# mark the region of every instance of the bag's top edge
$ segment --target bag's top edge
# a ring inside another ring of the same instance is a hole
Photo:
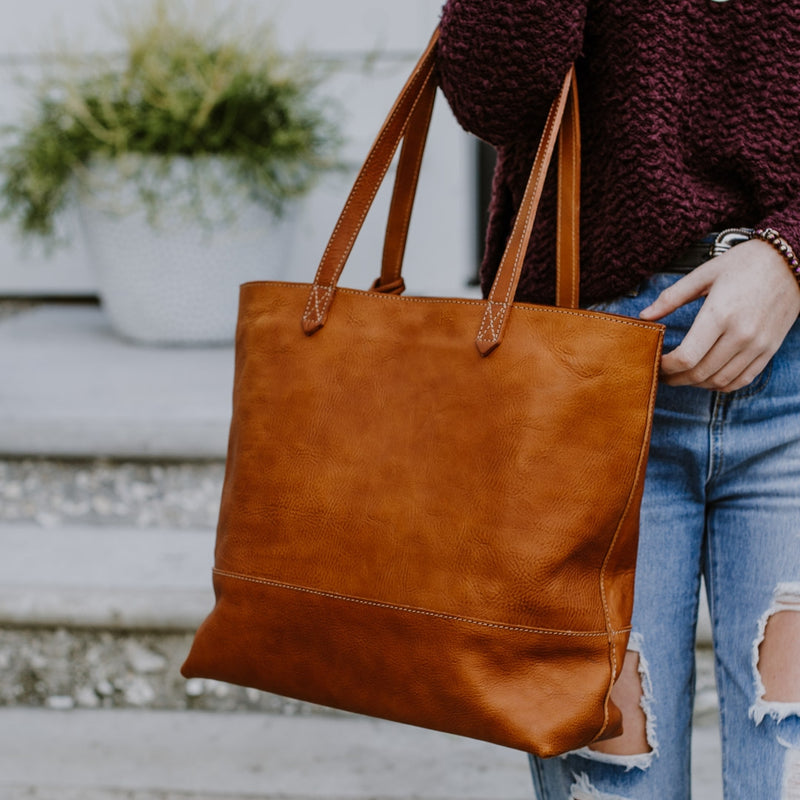
[[[535,313],[554,313],[563,315],[598,318],[661,333],[666,329],[664,324],[656,322],[651,322],[595,310],[566,308],[520,302],[513,302],[512,307],[516,310]],[[363,297],[378,301],[395,302],[467,305],[484,308],[488,301],[480,298],[469,298],[388,294],[372,291],[336,286],[336,293]],[[312,284],[299,282],[261,281],[251,281],[240,285],[240,292],[254,291],[259,289],[280,288],[301,289],[307,292],[311,292]]]

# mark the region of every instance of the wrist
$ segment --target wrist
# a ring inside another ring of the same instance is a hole
[[[761,228],[754,231],[752,238],[763,241],[771,246],[781,257],[793,276],[798,287],[800,290],[800,260],[791,245],[775,230],[771,228]]]

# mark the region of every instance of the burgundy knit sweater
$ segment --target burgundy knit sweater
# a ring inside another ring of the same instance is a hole
[[[447,0],[441,23],[440,66],[443,89],[461,125],[495,146],[499,154],[482,276],[485,291],[493,278],[522,194],[547,111],[570,62],[577,60],[582,130],[582,303],[605,299],[635,287],[643,277],[662,269],[688,245],[710,231],[739,226],[774,227],[800,252],[800,0]],[[539,211],[518,294],[520,301],[554,302],[555,188],[552,174]]]

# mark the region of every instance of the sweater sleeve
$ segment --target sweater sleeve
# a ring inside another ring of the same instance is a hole
[[[777,231],[780,235],[791,247],[796,254],[800,254],[800,197],[778,212],[773,212],[756,224],[755,228],[771,228]]]
[[[539,134],[549,107],[569,66],[581,52],[586,14],[587,0],[447,0],[443,9],[440,28],[439,65],[442,88],[461,126],[495,146],[505,146],[517,141],[529,141]]]

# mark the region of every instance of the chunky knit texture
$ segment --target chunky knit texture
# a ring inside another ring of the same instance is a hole
[[[461,125],[497,147],[498,156],[482,280],[486,291],[495,273],[522,194],[548,108],[570,62],[577,60],[582,129],[582,302],[591,304],[631,289],[645,277],[664,268],[682,250],[709,231],[735,226],[774,227],[800,253],[800,3],[795,0],[659,0],[448,0],[441,23],[440,68],[443,89]],[[517,297],[522,301],[554,302],[555,187],[552,174],[540,208]]]

